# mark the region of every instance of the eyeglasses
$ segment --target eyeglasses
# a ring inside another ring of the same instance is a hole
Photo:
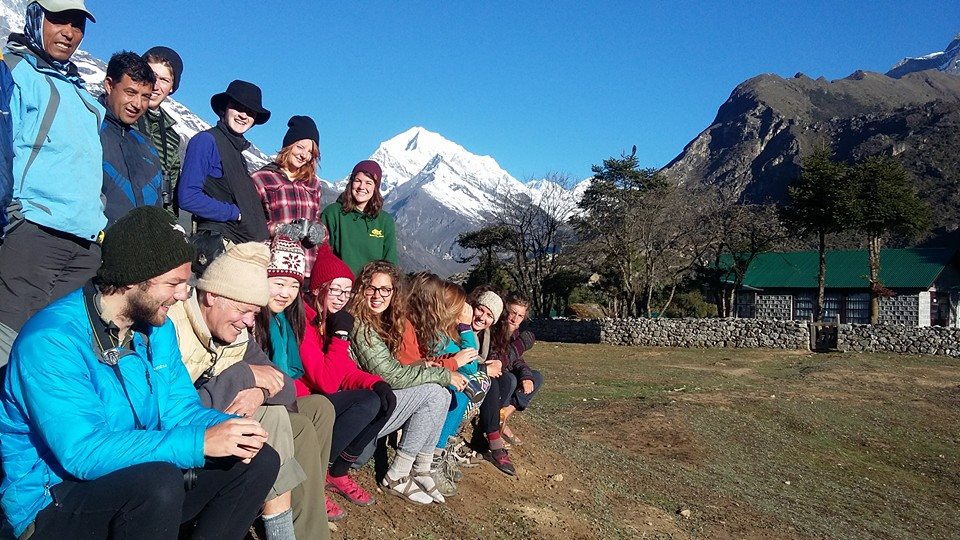
[[[394,288],[390,287],[377,287],[369,286],[364,289],[364,291],[367,296],[371,296],[378,295],[382,298],[387,298],[391,296],[394,292]]]
[[[349,298],[353,296],[353,291],[348,289],[340,289],[332,288],[327,291],[328,296],[336,298],[337,297],[344,297]]]

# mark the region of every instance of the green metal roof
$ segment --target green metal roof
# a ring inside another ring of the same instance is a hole
[[[923,249],[881,249],[880,280],[885,287],[893,289],[928,289],[949,264],[957,251],[950,249],[929,248]],[[762,289],[779,288],[817,288],[819,257],[817,251],[797,252],[769,252],[758,254],[748,268],[744,281],[745,286]],[[828,251],[826,255],[826,288],[853,289],[868,288],[868,255],[866,249],[845,251]]]

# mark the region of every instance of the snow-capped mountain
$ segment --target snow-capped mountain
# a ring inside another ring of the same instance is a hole
[[[163,107],[177,122],[174,128],[181,138],[181,152],[185,149],[187,141],[194,135],[211,127],[209,123],[172,98],[168,98]],[[71,59],[76,65],[90,92],[94,95],[99,95],[103,92],[101,83],[105,77],[106,62],[94,57],[82,49],[78,49]],[[7,36],[11,33],[23,31],[25,8],[28,2],[23,0],[0,0],[0,43],[6,43]],[[253,145],[244,154],[252,171],[258,169],[268,162],[269,157]],[[208,116],[214,116],[211,111]]]
[[[960,34],[957,34],[944,51],[936,52],[919,57],[909,57],[902,60],[895,65],[885,74],[894,78],[899,78],[909,73],[931,69],[935,69],[944,72],[956,74],[960,74]]]
[[[422,127],[414,127],[380,144],[370,158],[383,165],[384,177],[381,186],[385,199],[385,208],[395,217],[402,265],[408,270],[428,269],[443,274],[464,270],[463,264],[456,261],[462,254],[455,242],[458,234],[484,226],[493,218],[504,197],[529,201],[535,204],[563,200],[563,217],[569,217],[588,182],[584,182],[569,191],[550,180],[539,180],[524,184],[505,171],[492,157],[473,154],[461,146]],[[346,179],[337,184],[342,190]]]

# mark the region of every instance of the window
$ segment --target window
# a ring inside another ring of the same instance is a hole
[[[837,293],[825,293],[823,309],[824,312],[823,317],[824,322],[836,322],[841,310],[842,300],[842,296]]]
[[[736,314],[738,318],[755,318],[756,294],[752,292],[738,292],[736,300]]]
[[[813,316],[814,297],[815,293],[811,292],[797,292],[794,296],[794,320],[807,321],[811,320]]]
[[[845,322],[855,324],[865,324],[869,323],[870,317],[870,293],[849,293],[846,298],[846,311]]]

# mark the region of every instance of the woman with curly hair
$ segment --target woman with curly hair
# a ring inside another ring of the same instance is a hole
[[[484,400],[490,385],[489,377],[478,369],[476,337],[469,323],[472,316],[472,309],[466,302],[466,295],[462,287],[430,273],[420,272],[409,278],[408,307],[408,323],[405,327],[403,349],[400,356],[401,363],[410,363],[417,357],[425,359],[425,365],[441,367],[464,375],[470,382],[465,392],[451,390],[453,399],[434,456],[434,478],[442,493],[456,492],[456,484],[462,477],[455,452],[458,445],[458,432],[469,406],[471,412],[475,412]]]
[[[430,473],[433,455],[450,403],[450,395],[445,386],[452,385],[462,390],[467,381],[462,375],[441,368],[424,366],[403,366],[396,359],[402,340],[404,311],[400,296],[401,279],[398,267],[387,261],[379,260],[363,266],[355,288],[357,292],[350,303],[349,310],[357,320],[350,335],[352,351],[361,368],[382,378],[393,387],[397,402],[395,413],[379,433],[382,437],[402,427],[403,431],[395,457],[381,482],[387,492],[418,503],[444,502],[444,497],[439,491]]]

